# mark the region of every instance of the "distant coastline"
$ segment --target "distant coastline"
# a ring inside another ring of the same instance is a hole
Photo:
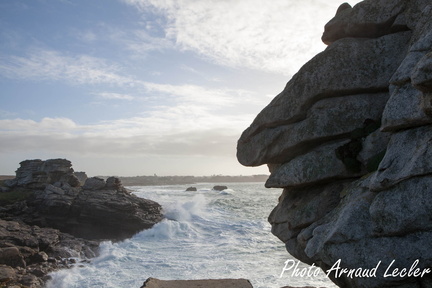
[[[122,177],[118,177],[121,181],[124,186],[142,186],[165,185],[180,185],[184,184],[187,185],[199,183],[222,183],[245,182],[264,182],[268,179],[269,175],[263,174],[258,174],[256,175],[249,175],[245,176],[241,175],[235,176],[223,175],[201,176],[159,176],[155,175],[151,176],[138,176]],[[0,181],[15,178],[15,175],[0,175]],[[109,177],[107,176],[96,176],[98,177],[106,179]]]
[[[15,178],[15,175],[0,175],[0,180],[4,180],[11,179]]]
[[[206,176],[146,176],[124,177],[117,177],[120,179],[124,186],[141,186],[164,185],[180,185],[184,184],[187,185],[199,183],[222,183],[245,182],[265,182],[269,176],[264,174],[258,174],[260,175],[241,176],[243,175],[237,176],[218,175]],[[104,176],[100,176],[98,177],[104,178]]]

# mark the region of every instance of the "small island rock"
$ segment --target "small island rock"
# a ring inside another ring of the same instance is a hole
[[[226,186],[221,185],[217,185],[213,187],[213,190],[218,191],[222,191],[226,189],[228,189],[228,187]]]

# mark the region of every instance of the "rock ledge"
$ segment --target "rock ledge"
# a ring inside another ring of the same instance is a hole
[[[99,241],[104,240],[119,241],[132,236],[142,230],[147,229],[162,220],[161,206],[153,201],[137,197],[125,189],[118,178],[112,176],[106,180],[96,177],[89,178],[82,172],[78,173],[79,178],[75,174],[70,161],[65,159],[52,159],[44,161],[38,159],[22,161],[14,179],[4,180],[0,192],[0,264],[0,285],[22,285],[35,288],[42,287],[47,279],[47,272],[70,267],[79,259],[88,259],[96,256]]]
[[[394,268],[408,270],[419,259],[417,268],[421,270],[432,267],[432,253],[430,247],[432,232],[432,147],[432,4],[430,0],[365,0],[352,7],[344,2],[326,26],[322,39],[329,47],[306,63],[287,84],[284,90],[265,107],[240,137],[237,147],[237,158],[241,164],[249,166],[268,165],[271,173],[265,187],[283,189],[279,202],[269,216],[273,234],[283,241],[289,253],[305,263],[319,265],[325,272],[340,260],[341,269],[368,269],[381,264],[375,277],[356,277],[329,275],[338,286],[349,288],[371,288],[392,287],[411,288],[432,287],[432,273],[419,277],[384,277],[384,270],[395,260]]]

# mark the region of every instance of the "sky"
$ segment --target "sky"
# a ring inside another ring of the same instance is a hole
[[[0,175],[12,175],[24,159],[40,159],[65,158],[72,161],[74,171],[85,171],[89,176],[102,175],[130,176],[145,175],[243,175],[268,174],[267,166],[243,167],[236,160],[236,143],[241,134],[251,123],[255,117],[285,86],[302,65],[326,47],[320,40],[324,26],[335,14],[342,0],[77,0],[2,0],[0,7]]]

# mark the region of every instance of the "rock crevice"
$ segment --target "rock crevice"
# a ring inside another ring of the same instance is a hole
[[[432,203],[431,177],[432,109],[432,3],[427,0],[365,0],[354,6],[344,3],[326,26],[322,39],[329,46],[303,66],[280,93],[257,116],[249,128],[245,130],[238,141],[237,156],[240,163],[249,166],[268,164],[271,174],[265,185],[270,188],[284,188],[279,203],[269,216],[273,234],[283,241],[290,254],[306,263],[318,265],[326,271],[339,261],[342,268],[350,269],[379,267],[376,277],[352,277],[330,274],[331,279],[341,287],[429,287],[432,282],[432,273],[419,277],[383,277],[385,268],[392,264],[394,268],[409,269],[418,258],[417,268],[424,269],[432,267],[432,256],[429,240],[432,233],[432,209],[428,203]]]
[[[96,256],[99,240],[123,240],[142,230],[150,227],[162,220],[161,207],[158,203],[137,197],[125,189],[118,178],[112,176],[106,180],[96,177],[89,178],[81,171],[78,178],[75,174],[70,161],[63,159],[29,160],[21,162],[14,179],[4,181],[0,191],[1,206],[0,213],[0,286],[5,283],[27,287],[42,287],[48,278],[47,273],[59,269],[72,267],[76,262],[76,258],[86,259]]]
[[[9,180],[5,182],[9,189],[17,193],[21,190],[31,191],[31,196],[25,200],[26,209],[16,208],[11,205],[9,215],[18,214],[20,219],[28,224],[55,228],[78,237],[99,240],[103,239],[120,240],[130,237],[141,230],[149,228],[162,219],[161,206],[153,201],[137,197],[125,189],[117,177],[111,177],[106,180],[98,177],[87,178],[82,186],[71,167],[71,162],[65,159],[53,159],[45,161],[37,160],[28,160],[21,162],[15,179]]]

